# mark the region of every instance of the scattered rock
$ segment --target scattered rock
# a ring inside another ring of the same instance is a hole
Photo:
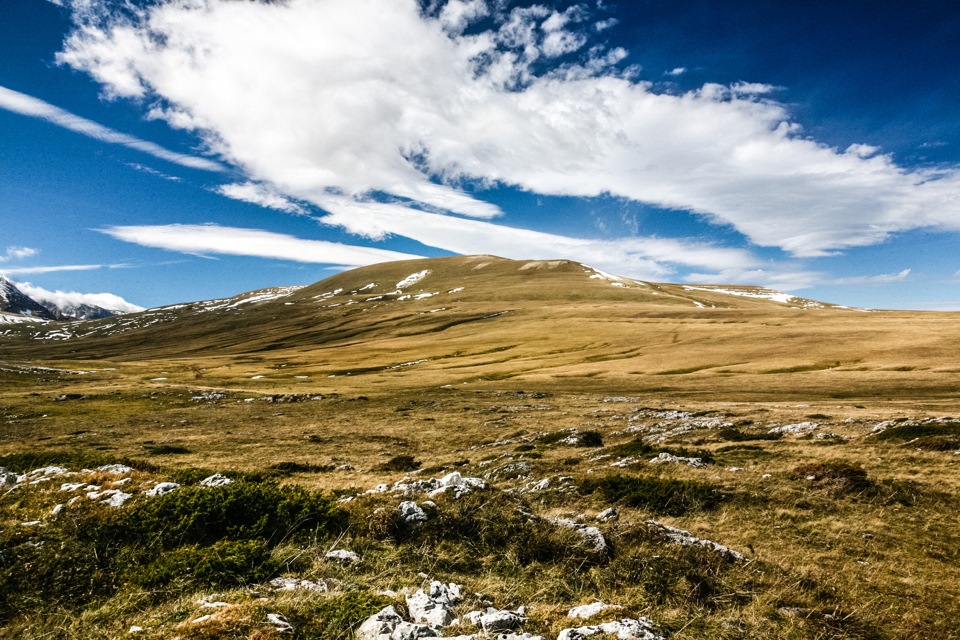
[[[744,555],[727,547],[709,540],[700,539],[693,536],[690,532],[663,524],[655,520],[648,520],[645,524],[666,540],[672,543],[687,546],[701,546],[712,550],[722,555],[725,555],[732,559],[740,561],[746,560]]]
[[[326,582],[322,581],[318,583],[303,579],[297,578],[280,577],[270,580],[269,585],[274,589],[280,591],[290,591],[301,590],[321,592],[326,592],[329,590]]]
[[[613,507],[611,507],[599,513],[595,518],[602,521],[615,521],[619,519],[619,513],[617,509]]]
[[[427,521],[429,517],[424,510],[414,501],[403,501],[398,506],[398,510],[400,511],[401,517],[408,526],[415,526]]]
[[[355,634],[355,640],[414,640],[425,637],[438,637],[437,631],[429,626],[404,622],[392,605],[383,609],[369,618],[360,625]]]
[[[572,520],[564,518],[557,518],[551,520],[554,524],[575,530],[593,549],[596,553],[608,553],[609,547],[601,531],[597,528],[578,523]]]
[[[169,482],[163,482],[159,483],[149,490],[145,492],[145,495],[153,497],[164,495],[173,491],[179,487],[179,483]]]
[[[701,458],[695,457],[685,457],[673,455],[666,452],[662,452],[648,462],[651,464],[684,464],[691,467],[698,468],[706,467],[707,465]]]
[[[126,493],[116,489],[111,489],[102,491],[91,491],[86,494],[87,498],[94,500],[98,500],[105,505],[117,508],[121,507],[124,503],[132,497],[132,494]]]
[[[564,629],[559,634],[557,640],[583,640],[588,637],[600,634],[606,634],[614,636],[620,640],[665,640],[665,637],[655,634],[652,621],[643,617],[635,619],[624,619],[598,625]]]
[[[775,434],[773,433],[796,435],[803,435],[812,432],[821,426],[817,423],[811,422],[802,422],[771,428],[768,433]]]
[[[517,610],[503,610],[492,607],[488,607],[485,611],[472,611],[465,616],[473,625],[479,627],[485,632],[491,632],[508,631],[524,624],[527,620],[525,613],[525,608],[521,607]]]
[[[606,610],[613,608],[622,608],[614,605],[608,605],[602,602],[598,601],[591,604],[575,607],[570,610],[567,615],[568,618],[583,619],[587,619],[593,617]]]
[[[437,628],[448,626],[452,623],[454,618],[452,611],[454,605],[461,600],[461,586],[452,583],[445,585],[438,581],[432,581],[427,591],[421,589],[405,598],[411,619],[417,623],[425,623]]]
[[[269,613],[267,616],[268,624],[272,625],[275,629],[277,631],[281,633],[294,633],[294,628],[282,615],[274,613]]]
[[[331,550],[325,554],[325,558],[344,565],[359,563],[360,559],[359,555],[352,551],[348,550],[339,549],[337,550]]]
[[[200,481],[200,486],[209,487],[219,487],[233,484],[234,481],[223,474],[217,473]]]
[[[119,475],[130,473],[134,471],[133,468],[126,465],[118,464],[111,464],[98,467],[97,471],[104,473]]]

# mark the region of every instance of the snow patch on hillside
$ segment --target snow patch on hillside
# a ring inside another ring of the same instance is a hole
[[[707,287],[683,286],[684,289],[690,291],[698,291],[718,293],[729,295],[758,299],[766,299],[781,303],[788,303],[796,298],[790,294],[771,289],[762,288],[748,289],[732,289],[716,287]]]
[[[396,289],[402,289],[417,283],[430,273],[430,269],[426,269],[410,275],[396,283]]]

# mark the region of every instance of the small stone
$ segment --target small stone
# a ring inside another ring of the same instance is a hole
[[[602,521],[614,521],[619,519],[619,513],[617,509],[613,507],[611,507],[599,513],[595,518]]]
[[[200,481],[200,486],[209,487],[217,487],[226,486],[234,483],[234,481],[223,474],[217,473]]]
[[[330,551],[325,554],[326,559],[346,565],[352,564],[360,562],[360,558],[359,555],[352,551],[339,549]]]
[[[179,483],[169,482],[162,482],[145,492],[145,495],[153,497],[164,495],[173,491],[179,487]]]

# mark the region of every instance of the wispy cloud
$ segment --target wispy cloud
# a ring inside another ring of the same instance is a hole
[[[0,267],[0,273],[11,275],[46,274],[47,273],[81,271],[88,271],[102,269],[130,268],[130,264],[117,263],[119,264],[96,264],[74,265],[63,265],[41,266],[6,268]]]
[[[77,13],[78,27],[68,38],[58,60],[92,75],[112,95],[159,103],[153,115],[202,136],[206,144],[243,171],[249,179],[291,199],[331,207],[327,221],[363,235],[398,233],[453,251],[469,246],[497,254],[516,246],[511,226],[475,226],[456,216],[427,216],[419,207],[489,220],[503,213],[471,192],[472,186],[507,185],[538,194],[591,197],[605,194],[695,214],[706,222],[732,228],[757,245],[778,247],[799,257],[823,256],[845,248],[879,243],[897,232],[918,228],[959,230],[956,202],[960,194],[960,169],[910,169],[866,144],[840,150],[810,138],[792,118],[788,106],[773,99],[770,86],[758,83],[708,84],[682,94],[663,92],[616,66],[626,53],[592,41],[599,25],[581,8],[570,14],[538,5],[492,12],[493,2],[459,0],[431,3],[432,14],[419,3],[398,1],[253,3],[175,0],[131,9],[122,16]],[[652,240],[626,238],[612,244],[621,270],[669,271],[670,256],[655,257]],[[369,202],[371,192],[411,200],[411,208],[385,210]],[[720,255],[683,242],[683,256]],[[582,241],[553,239],[551,247],[584,247]],[[527,256],[540,247],[528,243]]]
[[[194,169],[217,172],[226,171],[225,167],[219,163],[205,158],[177,153],[150,142],[119,132],[69,112],[31,96],[0,86],[0,108],[27,116],[34,117],[103,142],[120,145],[146,153],[160,159]]]
[[[108,293],[91,293],[67,292],[59,290],[51,291],[27,282],[18,282],[16,287],[28,296],[41,303],[48,302],[53,304],[62,309],[74,308],[81,305],[92,305],[115,311],[127,313],[141,311],[145,309],[129,302],[117,295]]]
[[[492,253],[513,259],[536,258],[562,258],[578,260],[600,268],[636,278],[655,279],[668,277],[677,265],[694,266],[716,269],[745,269],[755,266],[757,262],[748,251],[717,246],[710,243],[651,237],[637,237],[608,240],[578,238],[506,226],[485,221],[467,219],[412,209],[398,204],[364,201],[331,195],[319,200],[317,204],[330,213],[318,219],[325,224],[339,226],[352,233],[375,239],[395,234],[414,239],[423,244],[462,254]]]
[[[7,262],[13,260],[19,260],[31,257],[36,255],[40,252],[37,249],[28,247],[8,246],[4,254],[0,256],[0,262]]]
[[[167,180],[175,182],[183,182],[180,177],[170,175],[149,167],[138,163],[126,163],[127,166],[135,170]]]
[[[868,276],[859,276],[838,278],[827,281],[826,284],[839,285],[879,285],[900,282],[907,280],[912,270],[908,268],[897,273],[889,274],[883,274]]]
[[[216,192],[230,198],[289,213],[296,213],[301,214],[305,212],[304,208],[280,194],[268,186],[251,182],[222,185],[216,188]]]
[[[676,68],[664,72],[664,75],[676,77],[682,75],[687,72],[687,67],[676,67]]]
[[[308,263],[359,266],[389,261],[418,258],[419,256],[375,248],[340,244],[333,242],[298,238],[294,236],[257,229],[226,227],[213,224],[200,225],[172,224],[168,225],[129,226],[113,226],[98,230],[116,239],[148,247],[157,248],[195,255],[206,255],[215,254],[269,258]]]

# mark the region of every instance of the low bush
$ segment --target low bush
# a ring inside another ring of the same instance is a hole
[[[960,422],[947,422],[943,423],[929,423],[925,424],[905,423],[890,427],[874,436],[878,440],[884,441],[891,440],[907,441],[930,436],[947,436],[960,437]]]
[[[292,625],[297,631],[296,637],[302,640],[348,640],[353,638],[353,632],[363,621],[389,604],[397,604],[388,597],[367,592],[354,591],[321,598],[313,598],[299,602],[295,605],[279,606],[278,610]]]
[[[164,552],[151,562],[142,566],[134,565],[122,574],[130,583],[147,588],[160,588],[172,585],[189,585],[194,588],[205,587],[227,588],[266,581],[278,573],[281,568],[271,557],[269,548],[261,541],[236,542],[224,540],[209,546],[188,545]]]
[[[610,447],[605,451],[615,456],[630,457],[653,457],[661,453],[667,453],[675,456],[699,458],[707,463],[714,463],[714,458],[709,451],[698,449],[694,450],[683,447],[669,447],[657,446],[644,441],[642,437],[638,437],[628,442]]]
[[[770,440],[778,440],[783,437],[781,433],[746,433],[734,428],[724,428],[717,432],[717,436],[723,440],[731,442],[765,441]]]
[[[11,453],[0,457],[0,466],[21,473],[48,466],[59,466],[76,469],[83,468],[94,468],[109,464],[123,464],[144,471],[154,471],[158,469],[155,465],[139,460],[133,460],[86,450],[62,449],[50,449],[52,450]]]
[[[176,491],[148,500],[135,502],[121,511],[111,531],[101,531],[93,534],[124,541],[154,544],[166,549],[186,544],[210,544],[223,540],[246,540],[259,539],[275,544],[283,540],[308,534],[334,535],[346,527],[346,515],[331,497],[308,491],[300,487],[281,487],[272,482],[256,483],[242,481],[214,489],[197,486],[181,487]]]
[[[718,486],[703,482],[639,476],[610,475],[603,477],[585,479],[580,485],[580,491],[585,494],[599,494],[606,502],[617,503],[631,507],[646,509],[658,514],[679,516],[689,512],[714,508],[728,497]]]
[[[285,461],[273,464],[267,467],[267,472],[274,472],[282,474],[303,473],[321,473],[331,471],[335,469],[334,465],[327,464],[323,465],[319,464],[305,463],[289,461]]]
[[[406,455],[398,455],[376,466],[373,470],[388,472],[404,472],[413,471],[417,469],[421,466],[420,462],[415,460],[414,456]]]
[[[862,494],[875,492],[876,486],[874,482],[868,478],[867,472],[861,467],[844,461],[831,461],[833,462],[813,463],[797,466],[792,473],[795,478],[817,483],[817,485],[826,488],[832,495]]]

